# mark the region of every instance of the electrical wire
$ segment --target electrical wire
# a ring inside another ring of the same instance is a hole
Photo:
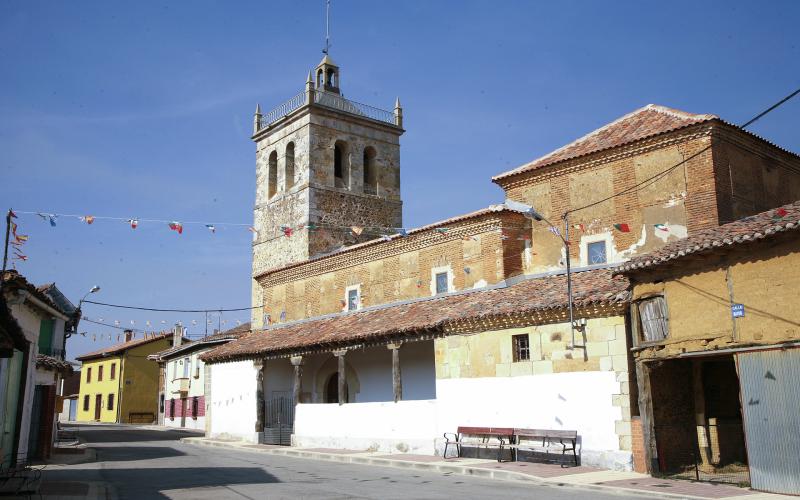
[[[144,311],[159,312],[197,313],[222,312],[237,312],[249,310],[259,309],[264,306],[258,306],[238,308],[232,308],[228,309],[224,308],[202,309],[182,309],[160,308],[152,308],[144,307],[113,304],[87,300],[82,302],[109,307]]]
[[[564,218],[568,217],[568,214],[596,206],[612,199],[637,190],[644,187],[658,180],[666,175],[670,172],[703,153],[711,148],[710,145],[706,147],[665,170],[658,173],[653,176],[642,181],[619,192],[600,200],[583,206],[565,211]],[[768,108],[758,114],[737,128],[744,129],[754,123],[800,93],[800,87]]]

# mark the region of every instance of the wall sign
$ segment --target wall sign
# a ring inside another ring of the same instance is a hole
[[[731,310],[733,318],[737,318],[746,316],[745,315],[745,309],[743,304],[732,304],[731,306]]]

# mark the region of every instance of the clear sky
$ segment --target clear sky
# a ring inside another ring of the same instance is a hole
[[[331,57],[340,65],[343,94],[354,100],[391,110],[396,95],[402,100],[406,129],[401,150],[404,226],[413,227],[503,201],[502,192],[489,181],[491,176],[525,163],[645,104],[657,103],[692,112],[715,114],[739,124],[800,85],[800,2],[668,1],[560,2],[417,1],[399,2],[333,0]],[[256,101],[266,111],[301,91],[308,71],[320,61],[324,34],[324,0],[265,2],[4,2],[0,3],[0,206],[26,211],[251,224],[255,185],[254,144],[249,140]],[[20,231],[31,236],[20,271],[37,284],[53,281],[76,302],[94,284],[102,287],[95,300],[153,307],[200,308],[250,306],[251,237],[245,228],[219,228],[215,234],[193,225],[180,236],[163,225],[142,223],[135,231],[122,222],[98,221],[91,226],[61,218],[54,229],[36,216],[19,216]],[[182,320],[192,334],[204,331],[205,316],[121,311],[86,304],[86,316],[143,328],[146,320],[158,328]],[[800,152],[800,99],[795,99],[757,124],[753,131],[788,149]],[[87,337],[69,340],[68,357],[116,342],[118,330],[83,322]],[[227,328],[247,313],[223,315]]]

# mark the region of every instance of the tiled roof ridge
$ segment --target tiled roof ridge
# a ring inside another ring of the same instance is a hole
[[[800,200],[792,203],[778,207],[719,226],[705,229],[687,237],[670,243],[653,252],[632,259],[618,268],[616,273],[626,273],[661,265],[684,258],[690,255],[703,253],[722,248],[729,248],[743,244],[751,243],[773,237],[786,232],[800,229]]]
[[[120,353],[132,348],[173,336],[173,332],[164,332],[148,338],[136,339],[130,341],[112,345],[105,348],[89,352],[75,357],[76,360],[81,361],[103,356],[104,355],[109,354],[108,355]]]
[[[713,114],[695,114],[665,106],[651,103],[634,110],[548,153],[511,170],[496,175],[491,178],[493,182],[536,168],[578,157],[617,147],[653,136],[669,132],[682,127],[720,118]],[[645,111],[652,111],[684,120],[692,122],[631,140],[606,148],[599,148],[557,160],[547,163],[547,159],[555,156],[562,152],[594,137]]]
[[[43,290],[32,283],[22,274],[15,270],[6,270],[4,275],[0,276],[0,279],[7,283],[14,283],[19,287],[25,289],[39,300],[68,317],[69,312],[64,310],[49,296]],[[54,283],[46,285],[49,286],[55,285]]]
[[[393,234],[344,247],[300,261],[291,263],[278,267],[269,269],[258,274],[259,277],[300,266],[306,264],[329,258],[362,248],[388,242],[405,237],[404,235],[398,234]],[[449,224],[460,222],[485,215],[507,211],[513,213],[522,213],[507,207],[502,204],[493,204],[478,210],[407,230],[408,235],[419,233]]]

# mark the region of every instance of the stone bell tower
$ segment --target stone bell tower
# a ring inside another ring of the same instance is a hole
[[[256,109],[252,139],[256,144],[256,202],[254,210],[253,274],[253,307],[262,305],[261,288],[255,279],[267,271],[363,241],[377,238],[402,226],[402,203],[400,197],[400,137],[403,133],[401,107],[398,99],[392,112],[345,99],[341,93],[340,69],[327,54],[306,80],[305,89],[268,113],[262,114],[259,105]],[[352,230],[351,226],[364,227],[362,234]],[[254,328],[261,324],[261,318],[253,317]]]

